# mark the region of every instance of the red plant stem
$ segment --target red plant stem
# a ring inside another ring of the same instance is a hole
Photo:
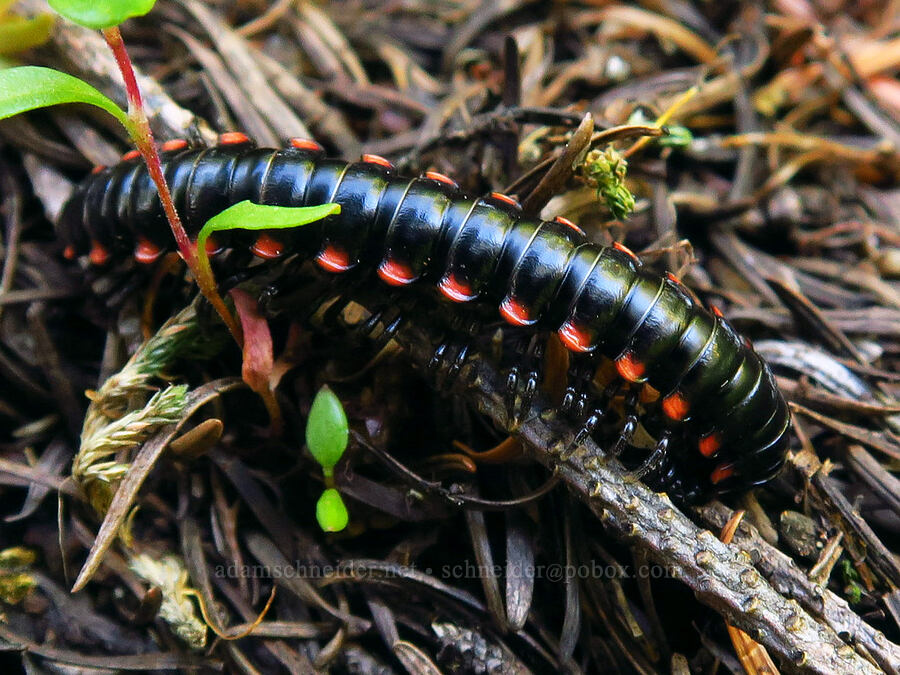
[[[144,111],[143,102],[133,69],[118,27],[114,26],[103,30],[104,37],[113,53],[125,83],[128,101],[128,115],[137,128],[137,141],[143,154],[149,154],[148,169],[152,179],[157,186],[167,218],[171,224],[178,248],[186,262],[190,267],[195,256],[194,248],[185,230],[175,209],[167,183],[161,169],[159,157],[148,120]]]
[[[103,30],[103,34],[115,58],[125,83],[128,101],[128,115],[134,127],[132,135],[138,149],[145,158],[149,173],[157,188],[164,211],[169,222],[179,250],[186,263],[193,273],[202,292],[221,316],[239,345],[243,343],[241,328],[227,308],[217,290],[211,274],[203,274],[198,270],[195,246],[191,241],[178,215],[162,170],[159,156],[145,111],[142,98],[131,62],[118,27],[114,26]]]

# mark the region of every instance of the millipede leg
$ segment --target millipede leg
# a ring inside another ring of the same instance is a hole
[[[525,361],[529,366],[526,375],[524,388],[518,413],[526,412],[530,409],[538,388],[541,374],[540,367],[543,359],[544,345],[544,341],[543,336],[536,334],[530,339]]]
[[[669,443],[669,434],[664,434],[657,443],[654,449],[642,463],[636,468],[627,474],[635,480],[640,480],[649,473],[660,467],[666,457]]]
[[[451,387],[462,371],[470,351],[470,344],[466,342],[455,345],[449,341],[443,341],[436,348],[428,364],[428,369],[436,373],[437,387],[443,389]]]
[[[371,338],[371,331],[369,335],[378,351],[382,350],[395,336],[403,324],[405,320],[403,315],[398,314],[388,322],[384,324],[382,331],[376,338]]]
[[[633,434],[637,428],[638,422],[637,416],[633,414],[629,414],[626,418],[625,424],[623,426],[620,435],[610,452],[611,456],[618,457],[624,450],[626,446],[631,439]]]
[[[507,372],[504,394],[504,400],[506,407],[508,419],[514,418],[514,411],[519,380],[519,368],[514,366]]]
[[[593,364],[573,360],[568,375],[568,383],[559,408],[561,413],[575,419],[582,419],[588,411],[590,396],[590,384],[595,368]]]
[[[504,397],[508,416],[513,426],[517,425],[522,415],[529,411],[539,388],[545,336],[538,334],[533,334],[525,345],[524,341],[518,342],[514,351],[519,357],[516,364],[508,370]]]

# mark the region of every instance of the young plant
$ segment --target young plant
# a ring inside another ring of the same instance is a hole
[[[344,530],[349,519],[346,507],[338,491],[334,488],[333,469],[345,451],[349,440],[349,429],[346,415],[339,399],[327,385],[319,390],[312,404],[306,426],[306,443],[312,455],[322,467],[326,486],[317,503],[316,516],[322,531],[333,532]]]
[[[217,290],[214,278],[203,249],[191,241],[177,214],[162,168],[132,64],[117,26],[129,18],[146,14],[153,8],[156,0],[50,0],[50,5],[61,15],[77,24],[101,31],[116,60],[125,84],[128,103],[127,113],[91,86],[75,78],[50,69],[33,67],[15,68],[0,72],[0,119],[37,108],[66,103],[86,103],[100,107],[110,113],[123,125],[144,158],[150,175],[156,186],[179,251],[195,278],[201,291],[221,316],[238,343],[242,344],[241,327],[229,311]],[[260,229],[270,227],[265,223]]]
[[[61,14],[72,21],[90,28],[100,29],[115,57],[125,82],[128,101],[128,113],[93,87],[72,76],[48,68],[34,67],[11,68],[0,72],[0,119],[43,107],[69,103],[85,103],[104,109],[121,123],[143,156],[150,175],[157,187],[162,204],[181,255],[191,270],[201,291],[220,315],[239,345],[244,347],[245,355],[257,356],[261,353],[258,345],[249,350],[243,339],[242,325],[253,325],[256,337],[262,339],[267,329],[264,322],[248,321],[248,316],[241,316],[240,324],[228,309],[217,290],[205,247],[210,232],[234,229],[275,229],[299,226],[339,212],[339,205],[330,204],[306,209],[255,205],[249,202],[237,204],[212,219],[204,226],[196,243],[191,241],[179,218],[166,183],[133,69],[117,25],[128,18],[145,14],[153,7],[155,0],[52,0],[50,4]],[[255,387],[263,397],[273,419],[273,428],[277,428],[280,417],[272,393]],[[251,373],[260,369],[252,363],[244,365]],[[238,312],[250,305],[238,305]]]
[[[155,4],[155,0],[50,0],[51,7],[64,17],[77,24],[101,31],[117,63],[125,84],[128,106],[126,130],[147,164],[149,173],[157,188],[165,214],[172,230],[179,252],[194,275],[200,289],[220,315],[240,344],[240,327],[227,309],[217,290],[211,273],[203,274],[197,266],[196,250],[180,220],[166,182],[133,67],[118,26],[127,19],[148,13]]]

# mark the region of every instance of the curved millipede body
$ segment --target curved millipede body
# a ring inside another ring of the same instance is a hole
[[[298,139],[280,150],[256,148],[243,134],[225,134],[217,147],[196,149],[176,140],[162,145],[164,170],[179,214],[192,237],[210,217],[245,198],[264,205],[301,206],[338,202],[342,213],[296,230],[256,233],[246,242],[257,257],[276,258],[290,251],[313,256],[323,269],[336,274],[361,266],[374,270],[383,282],[396,287],[429,280],[449,302],[495,302],[502,317],[512,325],[556,331],[564,346],[585,358],[604,356],[613,361],[620,376],[630,382],[647,383],[660,393],[657,415],[664,428],[688,438],[678,469],[652,481],[658,487],[695,496],[741,489],[767,481],[782,467],[788,441],[789,412],[766,364],[720,314],[702,307],[673,276],[646,271],[633,253],[620,244],[606,247],[590,242],[577,226],[561,217],[550,223],[524,217],[516,200],[497,192],[478,200],[464,196],[452,179],[431,171],[415,179],[399,178],[387,160],[370,154],[353,163],[326,158],[317,142]],[[148,264],[171,246],[171,237],[156,191],[141,160],[130,157],[114,167],[98,169],[78,188],[62,212],[58,227],[69,258],[86,254],[97,265],[125,252]],[[249,234],[231,233],[233,246]]]

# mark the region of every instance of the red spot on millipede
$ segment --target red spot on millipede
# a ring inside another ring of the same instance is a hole
[[[122,155],[121,160],[124,161],[129,161],[137,158],[140,156],[140,152],[135,149],[129,151]]]
[[[520,204],[517,200],[510,196],[499,192],[491,192],[490,195],[491,198],[501,201],[510,205],[517,209],[521,209],[522,208]]]
[[[91,173],[93,174],[97,174],[103,171],[107,168],[105,165],[96,165],[92,168]]]
[[[734,465],[730,463],[721,464],[712,471],[710,475],[710,480],[713,484],[717,484],[730,477],[734,474]]]
[[[218,142],[221,145],[234,145],[248,143],[250,142],[249,136],[241,132],[226,132],[219,135]]]
[[[458,183],[449,177],[441,173],[433,171],[427,171],[424,175],[425,178],[439,182],[450,186],[454,188],[459,188]]]
[[[351,266],[349,256],[346,251],[333,245],[326,245],[316,258],[316,262],[324,269],[329,272],[338,273],[348,270]]]
[[[698,448],[700,453],[705,457],[711,457],[721,448],[721,441],[718,434],[712,433],[700,438],[698,442]]]
[[[187,140],[183,139],[173,139],[165,142],[161,145],[161,150],[167,152],[178,151],[187,148],[188,144]]]
[[[89,254],[89,259],[92,264],[98,266],[103,266],[108,262],[110,255],[108,250],[101,244],[98,241],[94,240]]]
[[[723,313],[719,307],[711,303],[710,308],[711,311],[716,317],[720,318],[724,318],[724,314]]]
[[[553,219],[556,222],[570,228],[571,229],[582,236],[586,236],[585,235],[584,231],[573,222],[570,220],[562,216],[557,216]]]
[[[267,233],[262,233],[250,247],[251,252],[259,258],[270,260],[280,258],[283,254],[286,246],[281,242]]]
[[[144,264],[150,264],[156,261],[162,253],[161,247],[148,239],[144,238],[139,238],[134,252],[134,256],[137,262]]]
[[[616,368],[621,377],[631,382],[636,382],[640,381],[645,371],[645,365],[641,362],[635,359],[629,351],[624,354],[615,361]]]
[[[378,155],[372,154],[363,154],[360,160],[366,163],[376,164],[388,169],[394,169],[393,164],[388,160]]]
[[[75,247],[70,244],[64,248],[63,253],[64,257],[69,260],[73,260],[77,257],[77,253]]]
[[[670,272],[666,272],[666,278],[674,284],[679,286],[683,286],[683,282],[677,276]]]
[[[635,262],[639,262],[637,255],[630,249],[623,244],[619,242],[614,242],[612,247],[617,250],[624,253],[634,260]]]
[[[513,325],[522,326],[527,326],[533,324],[536,320],[530,318],[528,308],[511,297],[506,297],[499,307],[499,311],[502,317],[508,322]]]
[[[411,283],[416,279],[410,267],[394,260],[385,259],[377,269],[378,276],[386,283],[395,286],[403,286]]]
[[[324,151],[323,146],[314,140],[302,138],[291,138],[289,142],[292,148],[315,152],[320,152]]]
[[[591,339],[588,332],[567,320],[558,330],[558,334],[562,342],[570,351],[577,352],[587,352],[592,350],[594,346],[591,343]]]
[[[662,400],[662,408],[666,416],[675,421],[683,421],[688,414],[690,407],[689,403],[682,394],[676,391]]]
[[[472,300],[475,296],[469,286],[459,281],[451,275],[442,278],[438,284],[438,289],[445,297],[456,302],[466,302]]]

